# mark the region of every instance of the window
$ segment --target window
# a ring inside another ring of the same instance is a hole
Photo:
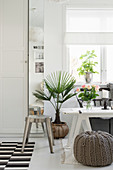
[[[82,60],[78,58],[87,51],[95,50],[95,54],[98,56],[94,60],[98,62],[98,64],[95,68],[95,70],[99,72],[99,74],[93,74],[93,82],[100,83],[106,83],[113,82],[113,76],[111,76],[111,73],[113,73],[113,21],[113,10],[109,9],[68,9],[67,7],[66,12],[66,24],[65,43],[66,47],[68,50],[68,66],[70,73],[74,75],[78,83],[84,82],[84,76],[79,77],[77,69],[81,64]]]
[[[98,67],[95,67],[94,70],[99,72],[99,74],[94,74],[93,77],[93,81],[96,82],[100,82],[100,57],[101,53],[100,55],[100,46],[92,45],[70,45],[69,47],[68,45],[69,51],[69,57],[70,55],[69,59],[70,67],[69,65],[70,70],[69,70],[71,74],[72,74],[77,78],[75,79],[79,81],[77,82],[83,82],[84,80],[84,76],[79,76],[78,73],[77,68],[79,68],[82,63],[82,62],[83,61],[78,58],[82,55],[80,54],[85,54],[87,50],[91,51],[92,49],[95,50],[95,54],[99,57],[94,59],[96,60],[94,61],[98,62]]]
[[[66,31],[69,32],[113,32],[113,10],[108,10],[100,9],[102,10],[90,9],[72,9],[67,9],[66,14],[66,19],[67,17],[66,24]]]
[[[107,52],[106,56],[107,56],[106,66],[107,74],[107,82],[109,82],[113,81],[113,46],[111,45],[112,46],[107,46],[107,51],[105,52]]]

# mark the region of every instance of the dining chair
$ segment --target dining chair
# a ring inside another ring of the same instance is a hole
[[[97,107],[98,106],[97,103],[98,101],[99,106],[101,106],[102,107],[103,105],[103,108],[107,106],[104,106],[106,101],[107,103],[107,105],[110,106],[110,101],[111,101],[113,100],[109,98],[109,99],[104,98],[106,99],[103,98],[101,99],[93,99],[94,103],[94,106]],[[110,119],[106,118],[108,119],[109,123],[109,132],[111,135],[111,119],[113,118],[108,118]]]

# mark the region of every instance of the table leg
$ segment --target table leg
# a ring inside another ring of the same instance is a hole
[[[91,125],[90,124],[89,117],[85,116],[85,117],[81,114],[82,115],[78,115],[78,119],[76,124],[76,128],[72,139],[71,148],[72,153],[73,153],[73,149],[74,141],[77,135],[79,134],[81,127],[83,127],[83,130],[86,131],[91,131]]]
[[[73,137],[76,126],[76,122],[77,120],[75,119],[78,119],[78,116],[74,115],[73,118],[71,127],[69,135],[68,140],[66,147],[69,148],[71,144]]]
[[[89,119],[89,117],[85,116],[82,121],[82,126],[84,131],[92,131],[91,125]]]
[[[92,128],[90,122],[89,117],[86,118],[86,122],[88,129],[88,131],[92,131]]]
[[[73,147],[74,141],[76,137],[79,133],[82,125],[82,115],[79,114],[78,117],[75,130],[71,143],[71,147]]]

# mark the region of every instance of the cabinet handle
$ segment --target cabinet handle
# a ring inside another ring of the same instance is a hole
[[[27,63],[27,60],[25,60],[25,63]]]

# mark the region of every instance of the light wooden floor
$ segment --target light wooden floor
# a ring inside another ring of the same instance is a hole
[[[93,170],[91,169],[100,170],[111,170],[113,169],[113,165],[111,166],[106,167],[102,168],[96,168],[90,167],[79,165],[72,165],[62,164],[61,161],[61,154],[63,150],[62,149],[62,145],[60,140],[55,140],[54,153],[55,154],[50,154],[49,149],[48,142],[46,137],[41,137],[43,138],[30,138],[30,141],[34,141],[35,143],[35,147],[32,158],[30,165],[29,170],[84,170]],[[0,142],[5,141],[22,141],[22,139],[20,138],[0,138]]]

